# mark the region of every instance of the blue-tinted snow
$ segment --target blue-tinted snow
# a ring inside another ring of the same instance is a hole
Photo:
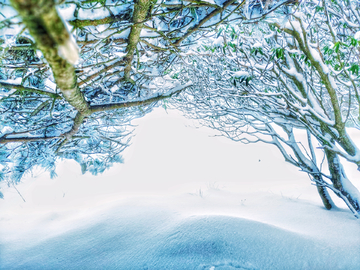
[[[171,219],[171,213],[157,209],[141,208],[125,209],[132,214],[126,213],[118,210],[113,217],[80,229],[74,230],[47,240],[23,250],[6,250],[3,254],[3,269],[210,269],[215,266],[213,269],[256,269],[356,269],[360,262],[357,247],[352,246],[353,250],[349,252],[349,248],[342,249],[324,241],[316,241],[308,237],[258,222],[235,217],[221,216],[194,216],[180,221]]]
[[[134,141],[125,157],[125,165],[114,168],[97,177],[82,175],[80,169],[67,162],[59,164],[57,179],[50,180],[46,174],[34,179],[30,177],[17,187],[26,200],[25,204],[13,189],[4,189],[5,200],[0,200],[0,269],[205,269],[209,270],[252,269],[357,269],[360,264],[360,224],[345,206],[336,201],[341,208],[330,211],[324,209],[314,187],[307,178],[295,169],[282,163],[282,158],[277,152],[262,145],[244,145],[208,137],[209,132],[185,127],[190,121],[183,121],[172,111],[155,110],[154,115],[149,115],[138,121],[139,127]]]

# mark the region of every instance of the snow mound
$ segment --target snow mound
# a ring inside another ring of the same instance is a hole
[[[58,165],[58,179],[50,180],[46,176],[28,179],[17,187],[27,202],[22,201],[15,190],[5,189],[5,200],[0,200],[0,269],[69,269],[194,270],[260,270],[297,269],[335,270],[339,269],[358,270],[360,263],[360,224],[344,205],[329,211],[325,210],[315,188],[306,177],[302,178],[282,165],[277,167],[277,156],[260,145],[262,153],[256,153],[255,148],[226,142],[216,146],[215,139],[193,133],[187,135],[175,124],[175,117],[159,124],[167,129],[162,131],[152,119],[147,119],[137,139],[134,150],[125,164],[128,169],[118,166],[98,177],[84,175],[68,161]],[[224,157],[232,157],[222,164]]]
[[[60,233],[52,232],[41,238],[33,234],[33,239],[2,242],[0,247],[2,255],[1,269],[140,269],[198,269],[219,270],[244,269],[248,270],[269,269],[356,269],[360,263],[360,258],[356,244],[350,242],[338,243],[332,238],[327,239],[322,236],[318,238],[301,233],[291,231],[268,224],[243,218],[225,215],[193,215],[189,213],[179,213],[179,209],[165,208],[151,201],[141,202],[130,201],[125,203],[100,208],[92,214],[77,221],[71,220],[72,227]],[[42,220],[43,224],[49,227],[62,222],[63,215],[53,213]],[[194,202],[192,195],[187,195],[188,200]],[[197,197],[198,201],[204,200]]]

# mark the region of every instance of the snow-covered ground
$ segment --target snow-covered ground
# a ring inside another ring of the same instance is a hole
[[[175,112],[164,113],[163,108],[137,121],[139,125],[132,145],[124,153],[125,164],[118,165],[99,176],[81,175],[80,167],[69,161],[60,163],[57,170],[58,178],[51,181],[46,173],[36,177],[28,177],[17,187],[27,202],[23,202],[14,189],[4,189],[5,200],[0,200],[0,269],[206,269],[210,270],[233,269],[360,269],[360,223],[340,201],[336,200],[340,208],[329,211],[324,209],[314,187],[306,176],[284,162],[277,150],[262,144],[246,145],[208,136],[209,130],[184,127],[192,122],[182,118]]]

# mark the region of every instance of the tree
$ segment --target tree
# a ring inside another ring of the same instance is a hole
[[[126,60],[118,58],[122,53],[115,42],[126,43],[125,37],[109,40],[117,34],[115,29],[105,38],[88,40],[88,35],[96,33],[96,29],[88,29],[84,26],[79,30],[79,37],[85,32],[83,41],[78,42],[82,47],[79,51],[56,9],[54,1],[12,1],[13,6],[17,9],[27,27],[25,31],[19,28],[19,18],[7,3],[2,3],[5,20],[1,23],[5,33],[2,37],[1,100],[0,108],[2,113],[0,142],[1,146],[1,179],[12,183],[20,181],[23,173],[38,165],[51,170],[51,176],[55,175],[55,163],[58,157],[72,158],[80,163],[83,171],[89,171],[95,174],[102,171],[113,163],[121,161],[120,154],[128,144],[130,133],[128,127],[131,120],[148,112],[161,100],[177,93],[187,86],[174,85],[171,79],[148,79],[147,89],[140,91],[132,82],[118,83],[128,76],[121,69],[133,61],[128,57],[136,51],[128,52]],[[99,3],[76,3],[77,13],[98,8]],[[104,9],[120,8],[119,14],[122,15],[124,3],[120,2],[113,5],[104,5]],[[153,91],[156,86],[163,86],[159,91]],[[81,61],[75,69],[73,64],[77,61]],[[121,23],[129,27],[129,21]],[[130,50],[129,45],[122,49]],[[131,26],[131,30],[137,27]]]
[[[0,107],[2,116],[1,123],[0,144],[2,169],[0,177],[11,183],[18,182],[25,172],[38,165],[50,170],[54,174],[56,160],[60,157],[71,158],[79,162],[83,171],[99,172],[121,160],[119,154],[127,146],[131,132],[128,128],[132,119],[143,116],[162,100],[177,94],[192,83],[179,84],[175,75],[171,78],[168,74],[172,64],[180,58],[182,53],[195,44],[205,34],[213,31],[220,25],[242,20],[255,20],[293,1],[244,1],[228,0],[210,1],[188,0],[182,2],[143,0],[132,1],[124,0],[79,0],[75,1],[1,0],[0,26],[2,33],[0,37],[1,48],[0,87],[1,98]]]
[[[255,24],[231,26],[220,28],[212,43],[208,40],[189,54],[177,68],[184,70],[183,63],[187,63],[189,71],[180,78],[185,81],[190,78],[195,85],[182,95],[179,106],[191,116],[202,120],[204,124],[219,130],[229,138],[247,143],[261,141],[275,145],[281,152],[287,161],[307,172],[315,183],[326,208],[330,209],[333,204],[326,192],[328,188],[342,198],[356,216],[360,215],[360,193],[346,176],[340,157],[355,164],[360,168],[360,158],[358,144],[351,140],[346,127],[352,126],[359,128],[359,93],[360,79],[358,70],[360,46],[360,13],[358,1],[324,1],[305,1],[281,15],[269,16]],[[308,141],[300,144],[295,139],[294,128],[306,130]],[[317,158],[316,147],[320,147],[325,156],[328,169],[323,168],[324,163]]]

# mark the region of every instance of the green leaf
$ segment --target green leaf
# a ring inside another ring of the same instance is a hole
[[[275,50],[275,54],[276,58],[280,59],[284,59],[284,49],[282,48],[276,48]]]
[[[352,65],[349,69],[349,70],[353,75],[357,75],[358,77],[359,73],[359,65],[357,64],[352,64]]]
[[[350,38],[350,42],[351,46],[357,47],[356,46],[357,44],[357,40],[353,37],[348,37]]]
[[[324,11],[324,7],[318,6],[316,6],[315,11],[316,12]]]
[[[196,22],[198,22],[199,21],[197,13],[195,9],[196,8],[190,8],[190,11]]]
[[[339,41],[335,43],[334,46],[334,50],[337,54],[338,53],[340,48],[341,42]]]
[[[218,30],[217,37],[218,38],[220,36],[223,30],[223,28],[221,28]]]

